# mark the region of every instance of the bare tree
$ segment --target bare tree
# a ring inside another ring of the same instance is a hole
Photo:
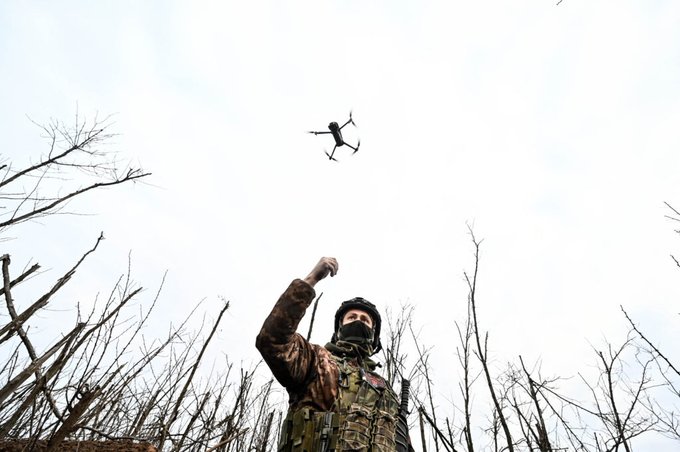
[[[64,287],[75,278],[78,270],[97,249],[104,235],[100,233],[92,248],[86,251],[32,303],[14,299],[13,292],[16,287],[27,282],[41,267],[37,264],[15,275],[10,255],[0,256],[3,281],[1,286],[9,321],[0,327],[0,341],[7,358],[0,368],[0,450],[59,450],[64,445],[77,440],[79,450],[97,450],[103,447],[99,440],[121,442],[125,447],[153,445],[160,450],[207,450],[240,451],[252,447],[264,452],[272,446],[272,424],[279,410],[272,396],[271,383],[254,387],[255,369],[242,369],[236,379],[231,364],[207,378],[199,376],[203,358],[229,305],[226,299],[207,336],[203,338],[202,329],[190,331],[186,328],[195,311],[191,312],[177,328],[171,328],[165,339],[148,339],[141,334],[160,298],[162,283],[147,307],[134,312],[130,302],[142,298],[142,288],[133,283],[129,263],[126,273],[118,277],[104,302],[98,303],[84,316],[78,311],[73,327],[43,351],[31,341],[29,322],[38,321],[35,315],[56,300]],[[56,121],[40,127],[48,141],[48,151],[37,160],[22,167],[6,161],[1,165],[0,200],[4,203],[0,216],[0,234],[4,235],[25,222],[65,213],[65,206],[89,192],[144,179],[151,173],[121,164],[116,153],[105,151],[106,144],[114,135],[109,132],[109,120],[84,122],[77,117],[72,128]]]
[[[462,421],[458,423],[450,421],[456,417],[445,416],[446,428],[439,425],[437,413],[442,410],[430,402],[428,409],[421,403],[419,410],[422,430],[430,429],[435,448],[472,451],[478,447],[498,451],[511,451],[515,450],[549,452],[564,450],[594,451],[633,451],[633,441],[642,435],[658,432],[674,438],[678,431],[677,411],[671,410],[656,395],[659,388],[668,386],[677,398],[677,385],[669,385],[669,375],[677,376],[670,360],[646,338],[642,339],[647,348],[641,348],[630,334],[618,347],[606,342],[603,349],[595,349],[597,375],[588,377],[579,371],[568,377],[542,377],[536,365],[528,367],[520,354],[517,363],[508,362],[504,371],[494,373],[489,362],[489,334],[482,331],[478,309],[477,290],[478,285],[480,243],[469,229],[474,251],[474,272],[463,274],[468,285],[467,318],[456,323],[459,344],[455,351],[461,371],[461,380],[458,384],[461,403],[454,409],[462,413]],[[566,394],[561,386],[567,379],[571,380],[577,375],[581,384],[575,396]],[[472,407],[473,397],[482,395],[485,391],[491,404],[486,411],[480,406]],[[476,386],[483,374],[486,390]],[[423,375],[427,376],[429,363],[423,360]],[[628,319],[639,337],[644,338],[639,329]],[[427,386],[423,400],[427,400],[432,388]],[[422,440],[425,446],[426,436],[423,432]],[[479,425],[484,418],[487,425]]]
[[[482,343],[477,312],[476,298],[477,281],[479,265],[479,249],[482,242],[477,240],[471,227],[468,227],[472,242],[474,246],[474,270],[471,277],[465,272],[465,279],[468,285],[469,293],[469,299],[472,315],[472,330],[476,348],[475,353],[481,364],[491,398],[493,402],[494,410],[494,416],[501,425],[505,438],[507,448],[510,452],[514,452],[514,445],[508,422],[504,413],[500,398],[497,394],[489,368],[488,357],[488,332],[484,336],[484,343]]]
[[[7,227],[57,213],[63,213],[63,207],[70,201],[88,192],[143,179],[151,174],[141,169],[121,164],[117,153],[106,150],[105,146],[115,135],[109,131],[111,124],[110,118],[89,121],[81,119],[76,115],[74,126],[67,126],[62,122],[54,120],[45,125],[39,125],[48,144],[49,149],[37,161],[16,169],[12,161],[3,165],[4,173],[0,182],[0,200],[4,203],[0,216],[0,235]]]

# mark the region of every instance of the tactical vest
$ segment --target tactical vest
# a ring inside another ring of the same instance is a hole
[[[399,405],[398,397],[381,376],[358,367],[341,358],[333,356],[339,367],[338,395],[330,412],[316,412],[308,407],[303,407],[293,412],[289,411],[282,425],[278,452],[396,452],[395,434]]]

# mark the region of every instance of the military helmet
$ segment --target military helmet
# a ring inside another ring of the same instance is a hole
[[[375,305],[362,297],[355,297],[355,298],[342,302],[335,315],[334,324],[334,333],[332,338],[332,342],[336,342],[338,332],[342,319],[347,312],[352,309],[359,309],[368,313],[373,321],[374,340],[372,345],[373,349],[373,353],[377,353],[382,348],[380,340],[381,318],[379,313]]]

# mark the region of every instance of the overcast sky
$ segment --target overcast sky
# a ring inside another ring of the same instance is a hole
[[[169,273],[156,321],[162,335],[169,321],[178,321],[203,298],[205,312],[216,316],[222,295],[233,302],[218,343],[234,360],[257,361],[254,337],[276,299],[294,277],[304,277],[322,255],[338,258],[339,275],[316,286],[323,295],[313,339],[324,344],[330,337],[332,315],[341,300],[363,295],[384,310],[412,302],[424,343],[432,345],[441,394],[457,391],[446,382],[453,370],[454,321],[463,319],[467,292],[462,274],[475,264],[467,223],[482,242],[478,297],[482,327],[490,331],[490,348],[499,364],[521,355],[530,362],[542,361],[545,374],[571,375],[595,362],[591,347],[622,340],[628,328],[618,306],[622,305],[670,353],[678,332],[678,270],[669,256],[680,248],[665,201],[680,207],[678,172],[680,161],[680,4],[676,1],[531,1],[323,2],[3,2],[0,6],[0,130],[5,143],[2,154],[17,165],[48,150],[34,122],[111,115],[116,137],[110,148],[153,174],[147,183],[85,196],[69,207],[96,216],[62,217],[13,229],[17,240],[1,243],[19,268],[32,259],[53,270],[43,281],[54,279],[104,232],[107,239],[70,290],[73,294],[52,307],[71,314],[76,302],[91,303],[97,291],[107,292],[132,252],[133,273],[151,299],[166,269]],[[362,140],[359,153],[340,147],[333,163],[323,153],[332,148],[331,136],[304,133],[347,121],[351,109],[357,126],[344,128],[346,141]]]

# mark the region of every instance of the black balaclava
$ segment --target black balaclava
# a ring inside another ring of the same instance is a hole
[[[374,352],[373,344],[374,342],[374,330],[360,320],[357,320],[340,326],[335,336],[335,340],[325,346],[334,354],[346,356],[353,356],[372,368],[376,366],[369,358]]]
[[[374,333],[373,329],[360,320],[356,320],[340,326],[338,330],[338,340],[347,342],[362,346],[372,346],[374,338]]]

